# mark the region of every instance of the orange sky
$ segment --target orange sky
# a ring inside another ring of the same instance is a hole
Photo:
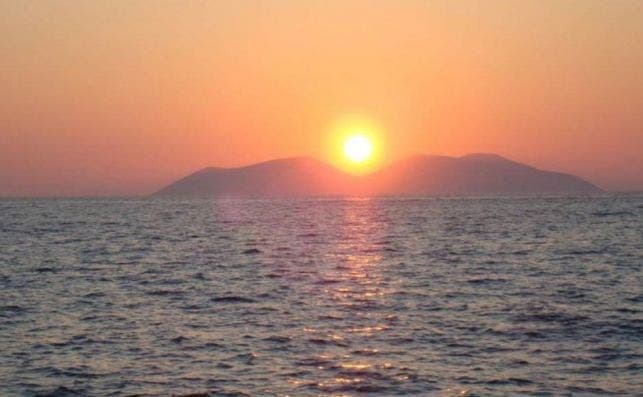
[[[341,149],[333,143],[335,126],[346,117],[358,117],[376,125],[381,136],[379,162],[386,163],[414,153],[458,155],[474,152],[494,152],[538,167],[573,173],[609,189],[643,189],[643,2],[635,0],[395,1],[297,1],[37,1],[0,1],[0,196],[146,194],[183,175],[208,165],[233,166],[279,157],[309,155],[335,163]]]

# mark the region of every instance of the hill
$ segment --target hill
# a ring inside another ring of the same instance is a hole
[[[229,197],[286,197],[309,196],[342,196],[350,194],[350,187],[354,181],[354,177],[318,160],[305,157],[273,160],[243,167],[229,169],[210,167],[196,172],[160,190],[154,196],[167,197]]]
[[[597,194],[603,192],[599,188],[575,176],[557,172],[545,171],[506,159],[494,154],[470,154],[458,158],[442,156],[419,155],[401,161],[383,169],[367,177],[373,193],[377,195],[462,195],[466,196],[507,195],[540,195],[549,194],[556,195]]]

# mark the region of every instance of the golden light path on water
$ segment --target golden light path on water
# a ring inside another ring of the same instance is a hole
[[[378,253],[373,237],[375,228],[383,226],[375,222],[369,200],[359,200],[360,206],[348,205],[344,208],[342,227],[335,251],[328,254],[330,260],[341,265],[323,274],[324,278],[339,280],[342,285],[324,289],[323,291],[338,308],[359,309],[354,315],[365,316],[363,324],[342,329],[335,333],[328,335],[334,340],[343,340],[350,338],[369,339],[379,332],[389,327],[380,316],[369,315],[367,306],[376,305],[385,298],[387,292],[383,286],[380,268],[382,256]],[[369,370],[390,367],[390,363],[376,360],[377,348],[372,348],[366,351],[372,354],[369,360],[364,357],[358,359],[350,354],[345,354],[335,357],[324,354],[323,358],[333,360],[335,365],[342,369],[342,374],[319,382],[320,388],[332,390],[347,385],[355,385],[365,382],[364,376]]]

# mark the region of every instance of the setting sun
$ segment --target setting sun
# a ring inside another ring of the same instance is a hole
[[[365,175],[381,167],[384,161],[384,155],[390,155],[389,151],[384,149],[388,148],[384,125],[370,115],[351,113],[347,113],[330,120],[326,142],[326,158],[338,168],[353,175]]]
[[[345,141],[344,146],[344,153],[347,158],[351,161],[357,163],[361,163],[369,159],[372,153],[373,148],[370,140],[366,136],[359,134],[350,137]]]

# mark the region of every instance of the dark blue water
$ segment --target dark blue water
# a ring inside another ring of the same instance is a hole
[[[643,277],[643,196],[592,198],[508,199],[242,200],[204,201],[90,200],[0,200],[0,395],[119,395],[178,395],[209,392],[213,395],[439,395],[640,395],[643,391]]]

